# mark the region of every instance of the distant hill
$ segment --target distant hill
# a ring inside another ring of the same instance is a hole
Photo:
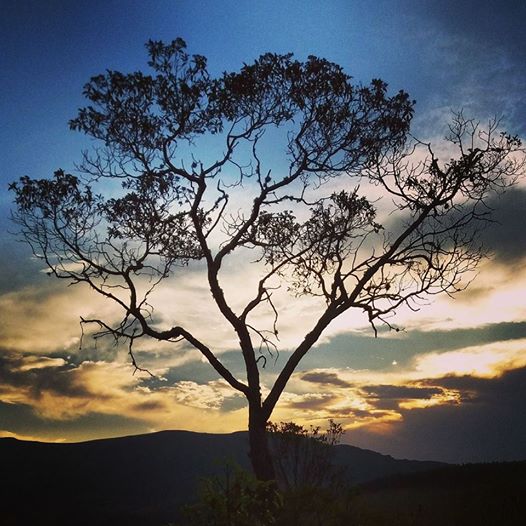
[[[248,469],[248,438],[245,432],[220,435],[177,431],[165,431],[158,433],[70,444],[56,444],[20,441],[10,438],[0,439],[0,523],[4,526],[27,524],[81,525],[163,525],[175,519],[181,506],[192,501],[196,496],[201,478],[224,474],[226,462],[233,462]],[[336,462],[345,468],[352,484],[363,483],[388,476],[420,472],[438,467],[440,463],[403,460],[347,445],[338,445],[336,449]]]
[[[409,474],[428,471],[447,465],[443,463],[430,461],[421,461],[402,459],[396,459],[390,456],[348,445],[336,445],[336,451],[335,460],[338,465],[345,467],[349,482],[353,485],[361,484],[375,480],[396,475]]]

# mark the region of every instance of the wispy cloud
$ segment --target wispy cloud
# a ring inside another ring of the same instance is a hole
[[[192,429],[208,431],[212,429],[222,431],[242,428],[246,425],[244,411],[239,409],[229,411],[229,419],[225,421],[222,405],[239,396],[223,381],[214,381],[206,384],[184,381],[154,389],[148,387],[147,377],[132,374],[132,368],[128,365],[104,362],[84,362],[77,366],[66,364],[62,361],[45,357],[24,356],[11,352],[5,352],[0,363],[0,397],[4,403],[31,407],[36,415],[47,420],[73,420],[87,414],[102,414],[123,416],[145,422],[153,429],[188,427]],[[45,363],[47,367],[34,367],[35,363]]]

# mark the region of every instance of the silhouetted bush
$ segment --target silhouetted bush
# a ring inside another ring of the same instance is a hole
[[[327,429],[323,431],[318,427],[311,426],[309,430],[293,422],[268,423],[267,427],[270,437],[269,442],[278,485],[283,491],[298,490],[303,490],[307,488],[333,488],[341,484],[343,473],[342,468],[336,467],[333,447],[339,443],[344,432],[342,426],[330,419]]]
[[[346,491],[310,486],[305,486],[283,491],[278,489],[275,483],[258,481],[253,475],[239,468],[228,467],[223,479],[216,477],[203,482],[198,502],[183,509],[185,518],[179,526],[338,526],[351,524],[350,492]]]
[[[215,477],[204,480],[201,488],[199,502],[185,507],[183,511],[185,518],[182,524],[190,526],[270,526],[279,524],[278,519],[283,501],[275,483],[258,481],[252,474],[238,467],[227,465],[223,478]]]
[[[198,502],[185,508],[186,526],[337,526],[351,523],[350,491],[343,482],[342,471],[334,463],[334,446],[340,441],[343,431],[342,426],[330,420],[327,429],[323,431],[318,427],[305,428],[292,422],[269,423],[267,428],[277,480],[273,482],[260,482],[251,474],[237,467],[227,466],[223,478],[215,477],[203,482]]]

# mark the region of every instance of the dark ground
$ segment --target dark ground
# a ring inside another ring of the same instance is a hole
[[[247,433],[219,435],[173,431],[152,434],[72,444],[52,444],[0,439],[0,522],[3,526],[22,525],[96,525],[159,526],[177,520],[181,506],[196,499],[201,479],[224,473],[227,461],[248,469]],[[516,463],[442,467],[439,463],[400,460],[350,446],[336,446],[336,462],[346,468],[349,484],[357,487],[353,500],[357,524],[364,526],[398,525],[505,525],[526,524],[526,462]],[[468,522],[477,516],[480,522]]]

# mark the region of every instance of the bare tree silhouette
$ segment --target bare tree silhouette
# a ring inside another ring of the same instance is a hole
[[[524,164],[519,138],[500,131],[496,120],[485,129],[458,113],[453,119],[449,140],[457,156],[441,162],[429,145],[416,140],[408,133],[414,105],[404,91],[389,97],[386,83],[374,79],[369,86],[355,85],[339,65],[312,56],[302,63],[289,55],[266,54],[238,72],[210,77],[204,56],[188,55],[183,39],[167,43],[148,41],[150,74],[110,71],[92,78],[83,90],[89,103],[69,125],[99,141],[101,146],[85,154],[77,176],[58,170],[52,179],[35,180],[25,176],[11,185],[17,207],[14,217],[35,255],[45,261],[51,273],[73,284],[84,283],[122,308],[122,319],[117,325],[102,319],[83,319],[82,323],[98,325],[98,333],[130,340],[130,358],[137,369],[132,343],[141,337],[170,342],[184,341],[199,350],[221,377],[248,400],[250,455],[257,478],[274,479],[265,426],[294,370],[330,323],[351,308],[365,313],[374,330],[379,322],[394,328],[389,317],[402,304],[414,307],[419,298],[444,292],[453,293],[465,287],[465,277],[486,253],[477,241],[477,231],[489,220],[488,197],[514,182]],[[225,321],[236,333],[247,379],[239,380],[223,364],[219,355],[184,326],[161,327],[152,315],[151,293],[180,267],[196,261],[203,261],[211,294]],[[261,396],[260,369],[266,360],[257,354],[259,345],[272,353],[278,337],[278,312],[273,301],[273,288],[286,282],[293,296],[318,296],[324,300],[319,316],[290,355],[266,397]],[[264,271],[250,299],[242,309],[234,308],[221,283],[221,269],[229,255],[250,248]],[[376,204],[358,185],[374,185],[388,197],[395,215],[380,225]],[[231,212],[232,191],[238,184],[254,195],[244,211]],[[285,162],[269,168],[269,151],[263,139],[282,140]],[[253,319],[255,310],[267,308],[275,318],[270,327],[257,326]],[[211,141],[199,150],[199,140]]]

